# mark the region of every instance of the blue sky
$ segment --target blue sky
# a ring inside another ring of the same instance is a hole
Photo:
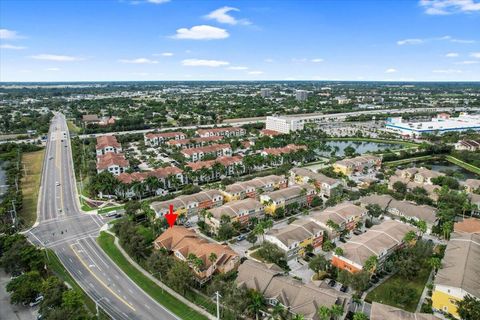
[[[0,81],[77,81],[166,80],[323,80],[480,81],[480,0],[328,1],[220,1],[148,0],[30,1],[1,0],[0,8]]]

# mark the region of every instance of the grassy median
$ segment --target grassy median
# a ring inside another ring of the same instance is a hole
[[[18,214],[23,223],[23,228],[28,229],[35,223],[37,214],[37,205],[44,157],[45,149],[43,149],[38,151],[25,153],[22,154],[22,168],[24,168],[24,172],[21,183],[23,198],[23,203],[22,208]]]
[[[102,248],[118,267],[124,271],[132,281],[133,281],[156,301],[182,319],[192,319],[194,320],[199,319],[206,320],[207,318],[189,307],[162,289],[153,281],[147,277],[128,261],[114,244],[114,237],[108,233],[102,232],[98,238],[97,241]]]
[[[469,171],[477,174],[480,175],[480,168],[473,165],[465,162],[452,156],[446,156],[445,159],[450,162],[463,168]]]

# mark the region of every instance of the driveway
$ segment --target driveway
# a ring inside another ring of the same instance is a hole
[[[19,305],[10,305],[10,295],[6,291],[6,286],[10,280],[10,276],[2,269],[0,269],[0,320],[35,320],[37,316],[38,310],[38,306],[34,308],[26,307]]]
[[[308,267],[308,263],[303,260],[299,259],[297,262],[296,258],[288,261],[288,264],[291,270],[289,273],[291,276],[295,276],[299,278],[301,278],[304,283],[309,283],[314,272]]]

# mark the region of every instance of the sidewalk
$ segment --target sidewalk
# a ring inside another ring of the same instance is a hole
[[[416,310],[416,312],[420,312],[422,306],[428,292],[428,289],[426,285],[423,290],[422,294],[419,300]],[[427,284],[431,282],[432,280],[434,271],[432,270],[426,283]]]
[[[131,264],[145,276],[148,278],[161,288],[180,301],[188,306],[206,317],[211,320],[216,320],[216,317],[212,315],[208,312],[202,308],[191,302],[182,296],[172,289],[161,282],[135,262],[124,250],[119,243],[118,238],[114,234],[109,231],[105,231],[115,237],[114,244],[120,251],[130,264]]]

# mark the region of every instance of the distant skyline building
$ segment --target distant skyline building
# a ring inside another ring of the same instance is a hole
[[[260,91],[260,94],[262,98],[270,98],[272,94],[272,93],[271,89],[266,88],[262,88]]]
[[[296,90],[296,100],[299,101],[306,101],[308,99],[310,92],[306,90]]]

